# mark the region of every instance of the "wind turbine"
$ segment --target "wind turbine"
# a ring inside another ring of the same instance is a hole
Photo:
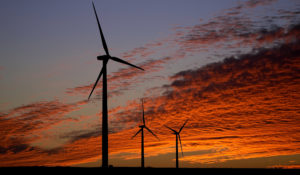
[[[181,143],[180,133],[184,127],[188,120],[189,119],[187,119],[178,132],[175,130],[165,125],[164,126],[174,132],[172,133],[176,135],[176,167],[177,169],[179,164],[178,163],[178,141],[179,139],[180,143],[182,155],[183,156],[182,144]]]
[[[141,167],[144,168],[144,127],[147,130],[154,136],[159,140],[159,139],[146,125],[144,115],[144,109],[143,100],[141,100],[142,102],[142,111],[143,111],[142,113],[143,125],[138,126],[140,127],[140,129],[132,138],[132,139],[138,134],[141,132]]]
[[[103,62],[103,65],[101,70],[89,96],[88,99],[89,100],[101,76],[103,75],[102,104],[102,167],[107,168],[108,166],[108,116],[107,95],[107,64],[109,60],[110,60],[125,64],[142,70],[145,70],[141,68],[125,61],[119,58],[110,56],[108,48],[101,28],[97,13],[95,7],[94,3],[92,2],[93,7],[96,19],[97,19],[98,26],[100,33],[101,38],[103,47],[105,51],[106,55],[102,55],[97,57],[98,60]]]

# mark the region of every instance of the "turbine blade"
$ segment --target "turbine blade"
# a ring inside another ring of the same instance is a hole
[[[149,128],[145,126],[146,129],[154,136],[159,140],[160,140]]]
[[[142,131],[142,129],[141,129],[133,136],[132,136],[131,140],[132,139]]]
[[[144,69],[134,65],[119,58],[115,57],[111,57],[111,59],[117,62],[125,64],[136,68],[144,71]]]
[[[180,129],[179,132],[179,134],[187,122],[188,120],[188,118]]]
[[[109,55],[109,53],[105,39],[102,31],[100,23],[98,17],[94,4],[94,2],[92,2],[95,15],[97,20],[98,26],[100,33],[103,47],[107,55]]]
[[[181,140],[179,133],[178,135],[179,139],[181,148],[182,155],[183,157],[183,152]]]
[[[177,132],[173,129],[165,125],[164,126],[169,129],[175,133]]]
[[[95,83],[91,92],[88,98],[88,100],[89,100],[98,82],[103,73],[103,68],[102,68]],[[104,64],[104,66],[105,66],[105,65]]]
[[[143,113],[142,112],[143,120],[143,124],[145,125],[144,111],[143,99],[141,100],[142,102],[142,111]]]

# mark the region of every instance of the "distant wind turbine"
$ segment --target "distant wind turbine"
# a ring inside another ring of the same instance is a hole
[[[182,144],[181,143],[180,133],[184,127],[188,120],[189,119],[187,119],[178,132],[171,128],[165,125],[164,126],[174,132],[172,133],[176,135],[176,168],[180,167],[177,165],[179,165],[178,162],[178,141],[179,139],[180,143],[182,155],[183,156]]]
[[[142,113],[143,125],[138,126],[140,127],[140,129],[132,138],[132,139],[138,134],[141,132],[141,167],[144,168],[144,128],[146,129],[154,136],[159,140],[159,139],[146,125],[144,115],[144,110],[143,99],[142,102]]]
[[[102,167],[107,169],[108,165],[108,116],[107,95],[107,64],[109,60],[111,60],[131,66],[137,68],[141,70],[145,70],[144,69],[129,63],[119,58],[110,56],[104,36],[101,28],[97,13],[93,2],[92,2],[95,15],[95,16],[97,20],[98,26],[100,33],[101,38],[103,47],[105,51],[106,55],[102,55],[97,57],[98,60],[103,62],[103,66],[100,72],[91,92],[88,98],[88,100],[89,100],[99,80],[103,73],[103,87],[102,92],[103,90],[102,101]]]

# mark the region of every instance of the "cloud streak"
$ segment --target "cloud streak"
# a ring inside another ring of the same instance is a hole
[[[300,88],[299,65],[299,42],[275,48],[262,50],[255,54],[247,54],[237,58],[228,58],[221,62],[210,64],[199,69],[180,72],[172,77],[173,82],[165,87],[165,92],[163,96],[146,100],[146,115],[152,128],[159,136],[162,141],[158,147],[148,147],[149,152],[148,157],[174,151],[169,149],[173,144],[173,140],[162,124],[177,128],[188,117],[190,120],[183,132],[182,138],[185,152],[195,152],[209,149],[213,151],[206,154],[185,156],[182,160],[194,163],[214,163],[232,160],[295,154],[299,154],[300,148],[298,144],[300,138],[298,136],[300,129],[298,125],[299,116],[299,94],[296,90]],[[124,138],[127,132],[134,134],[134,129],[118,133]],[[128,120],[139,121],[138,117],[134,119],[128,110]],[[139,153],[138,144],[136,150],[128,149],[127,151]],[[156,141],[149,138],[150,142],[155,145]],[[137,158],[134,154],[131,158]],[[121,114],[125,117],[124,112]]]
[[[284,43],[288,43],[292,42],[299,37],[299,27],[295,21],[291,22],[291,19],[296,19],[300,16],[296,9],[283,10],[283,9],[274,10],[277,15],[270,16],[262,14],[261,20],[252,19],[251,15],[247,15],[247,10],[276,3],[274,0],[267,0],[263,1],[247,1],[239,4],[232,8],[223,11],[207,21],[193,26],[183,27],[174,27],[174,33],[165,38],[145,44],[144,46],[138,47],[122,54],[125,59],[134,60],[144,60],[138,65],[146,69],[145,73],[136,71],[132,68],[124,68],[112,73],[109,77],[108,80],[111,85],[110,90],[112,96],[119,96],[139,82],[143,82],[149,79],[154,79],[153,74],[162,71],[165,66],[176,60],[186,59],[188,54],[185,54],[212,52],[218,55],[222,52],[218,59],[223,59],[225,54],[242,53],[251,49],[258,49],[262,47],[271,47]],[[79,86],[74,88],[70,88],[65,92],[70,95],[80,94],[84,95],[88,94],[93,84]],[[277,25],[276,20],[288,24],[283,26]],[[165,48],[171,49],[173,53],[164,53]],[[157,58],[157,54],[167,55]],[[274,19],[270,22],[270,18],[275,17],[279,19]],[[287,14],[289,17],[288,21],[286,18]],[[99,90],[96,94],[100,94]]]
[[[39,146],[35,144],[36,141],[50,137],[44,133],[44,132],[50,129],[54,126],[62,123],[63,122],[70,122],[75,121],[78,119],[66,117],[66,115],[74,111],[78,110],[81,106],[86,104],[86,101],[79,101],[75,103],[67,104],[62,103],[57,100],[49,101],[33,103],[28,105],[21,106],[11,110],[6,113],[2,113],[0,117],[1,137],[0,148],[1,156],[0,156],[2,160],[6,159],[5,161],[1,161],[1,166],[6,166],[10,159],[9,155],[13,154],[12,158],[15,156],[21,156],[18,154],[28,153],[34,151],[46,152],[48,154],[55,150],[55,148],[52,148],[50,143],[46,148],[42,148],[41,149],[42,145]]]
[[[299,140],[299,94],[296,90],[300,88],[299,70],[300,66],[299,57],[299,41],[289,44],[285,44],[277,48],[261,50],[257,53],[243,55],[238,58],[228,58],[221,62],[213,63],[197,69],[179,72],[171,77],[171,83],[163,86],[164,92],[162,96],[145,99],[145,114],[148,126],[160,137],[161,142],[146,134],[146,140],[147,157],[156,156],[173,153],[174,141],[173,136],[163,127],[164,123],[173,128],[179,128],[186,118],[191,118],[182,132],[182,142],[186,155],[181,161],[197,164],[209,164],[231,160],[294,154],[300,153]],[[59,165],[72,165],[100,159],[101,147],[101,137],[96,130],[70,134],[72,140],[63,146],[53,149],[47,150],[29,145],[36,139],[22,136],[48,127],[60,121],[60,117],[73,110],[85,102],[67,105],[62,104],[56,101],[39,104],[26,105],[1,116],[1,127],[8,127],[2,135],[1,156],[1,166],[40,165],[54,166]],[[110,155],[113,159],[117,157],[126,160],[138,158],[140,150],[139,141],[127,142],[136,131],[135,124],[141,121],[140,116],[140,104],[133,101],[125,107],[119,107],[110,110],[110,115],[113,119],[111,124],[120,127],[110,134]],[[42,123],[38,122],[41,118],[45,118]]]

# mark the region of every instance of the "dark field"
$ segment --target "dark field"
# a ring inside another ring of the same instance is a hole
[[[64,173],[71,174],[71,173],[88,175],[86,174],[101,174],[106,173],[104,174],[119,173],[123,174],[136,173],[150,173],[154,175],[159,175],[153,173],[163,173],[168,175],[175,174],[184,174],[188,175],[193,174],[209,175],[213,174],[224,175],[230,174],[237,175],[242,175],[251,174],[255,175],[259,174],[276,175],[286,174],[287,175],[300,175],[300,169],[277,169],[243,168],[181,168],[177,169],[173,168],[143,168],[145,169],[130,167],[116,167],[104,169],[100,168],[89,168],[67,167],[2,167],[0,169],[2,173],[10,173],[8,174],[14,173],[37,174],[41,174],[45,173],[50,174]]]

